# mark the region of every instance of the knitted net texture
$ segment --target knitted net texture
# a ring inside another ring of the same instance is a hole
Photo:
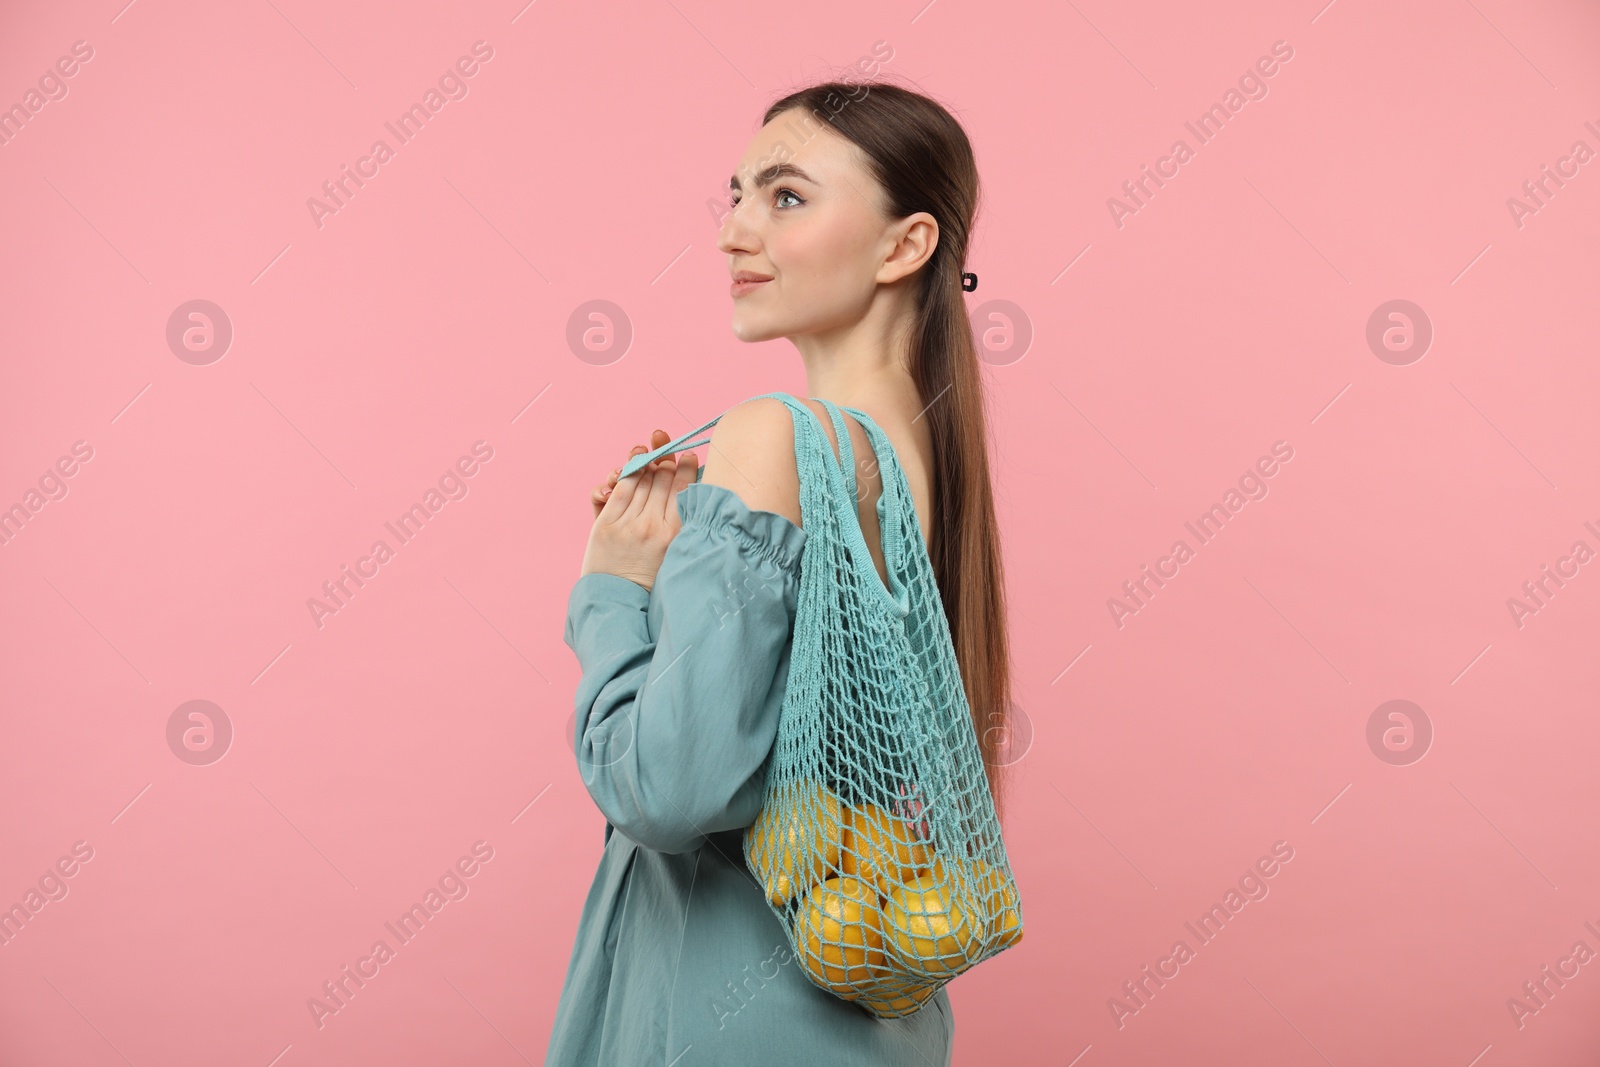
[[[938,587],[903,470],[887,437],[863,411],[845,408],[868,432],[883,485],[878,510],[888,587],[879,576],[859,525],[855,453],[839,407],[824,400],[839,445],[838,459],[812,410],[788,394],[774,393],[794,414],[804,546],[790,666],[776,741],[766,772],[763,810],[744,836],[744,860],[781,921],[800,967],[814,984],[885,1019],[913,1014],[948,980],[1020,941],[1023,927],[1019,892],[1010,869]]]

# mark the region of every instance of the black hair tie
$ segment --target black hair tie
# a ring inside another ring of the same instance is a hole
[[[968,292],[975,291],[978,279],[976,274],[968,272],[961,275],[963,290]]]

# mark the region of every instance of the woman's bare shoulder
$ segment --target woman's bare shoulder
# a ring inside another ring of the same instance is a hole
[[[793,412],[778,398],[757,397],[730,408],[715,425],[704,459],[701,481],[722,486],[737,494],[750,509],[777,513],[799,526],[801,522],[799,499],[799,475],[795,457]]]

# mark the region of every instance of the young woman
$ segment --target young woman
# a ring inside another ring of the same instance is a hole
[[[758,398],[730,408],[713,431],[703,471],[694,452],[667,455],[594,491],[595,524],[569,604],[565,635],[584,672],[576,695],[578,759],[587,789],[608,820],[603,857],[585,903],[546,1056],[548,1065],[948,1065],[955,1023],[943,987],[912,1015],[886,1020],[809,982],[743,856],[742,835],[757,816],[785,689],[804,545],[794,419],[806,417],[776,398]],[[987,462],[982,385],[963,295],[962,272],[979,189],[973,153],[963,129],[942,106],[914,92],[882,83],[828,83],[801,90],[773,104],[741,161],[718,242],[732,274],[733,332],[745,342],[788,337],[804,362],[808,394],[863,411],[884,431],[906,476],[937,581],[990,782],[996,790],[994,749],[1008,704],[1008,662],[1001,564]],[[846,420],[857,466],[860,525],[880,580],[887,580],[878,516],[879,462],[859,421]],[[838,438],[822,403],[805,400],[838,455]],[[658,429],[650,451],[671,440]]]

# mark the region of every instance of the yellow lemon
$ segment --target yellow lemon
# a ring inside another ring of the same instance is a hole
[[[1009,889],[1004,891],[1005,905],[998,918],[990,928],[990,936],[997,947],[1007,947],[1019,943],[1023,938],[1020,914],[1014,894]]]
[[[891,889],[884,904],[884,925],[889,949],[908,970],[939,974],[959,973],[970,966],[982,949],[984,936],[972,921],[970,901],[966,900],[953,880],[940,880],[935,874],[925,874]]]
[[[814,981],[846,999],[854,999],[858,991],[856,987],[887,971],[878,898],[870,885],[851,876],[825,880],[810,892],[800,905],[796,921],[795,940],[800,949],[800,962]]]
[[[879,893],[886,896],[894,887],[916,878],[930,863],[930,852],[927,844],[916,837],[910,825],[874,804],[866,803],[859,808],[847,807],[844,812],[845,825],[841,848],[841,874],[859,877],[875,885]]]
[[[987,941],[997,949],[1019,943],[1023,935],[1016,889],[1004,873],[981,860],[975,859],[970,862],[974,875],[976,895],[985,902],[981,912],[990,916],[987,931]]]
[[[981,898],[982,894],[976,887],[977,874],[971,862],[964,862],[957,861],[947,868],[944,856],[934,856],[928,869],[915,872],[919,875],[926,875],[932,878],[934,884],[953,892],[959,891],[964,887],[970,892],[976,892]]]
[[[780,800],[781,804],[764,806],[755,822],[746,830],[745,845],[748,864],[760,879],[771,905],[782,907],[799,892],[825,879],[839,864],[843,821],[840,800],[816,781],[806,781]]]
[[[885,983],[883,987],[861,995],[857,1002],[880,1016],[898,1017],[914,1012],[936,992],[935,985],[901,982],[897,983]]]

